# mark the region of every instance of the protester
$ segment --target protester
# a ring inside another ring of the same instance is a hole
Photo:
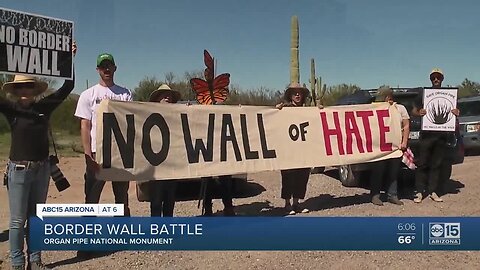
[[[85,203],[98,203],[104,186],[105,182],[96,178],[96,174],[99,170],[99,166],[95,160],[96,146],[96,109],[100,102],[105,99],[128,101],[132,100],[131,92],[127,89],[119,86],[114,83],[114,74],[117,69],[113,56],[108,53],[102,53],[97,58],[97,70],[100,77],[99,83],[81,93],[80,97],[77,104],[75,115],[81,119],[81,134],[82,142],[86,164],[86,172],[84,176],[85,182]],[[119,182],[112,181],[112,185],[116,203],[124,204],[124,212],[125,216],[130,216],[130,212],[128,204],[128,195],[129,181]]]
[[[223,212],[224,216],[235,216],[236,214],[234,210],[232,188],[233,190],[233,180],[231,175],[218,176],[218,183],[220,187],[219,191],[221,196],[224,208]],[[215,188],[217,185],[217,181],[212,177],[204,177],[201,181],[205,181],[206,187],[205,197],[203,201],[204,212],[204,216],[213,216],[213,200]]]
[[[400,168],[402,157],[397,158],[393,158],[375,162],[372,165],[371,189],[372,203],[376,205],[382,206],[383,203],[380,197],[380,192],[383,184],[385,181],[386,185],[387,201],[393,204],[399,205],[403,205],[403,203],[398,197],[398,173]],[[407,146],[409,134],[410,118],[406,109],[403,105],[394,102],[392,89],[388,87],[381,87],[378,91],[375,102],[387,102],[396,107],[401,116],[402,138],[400,148],[403,152],[407,150]]]
[[[25,270],[24,237],[26,233],[28,245],[29,235],[29,223],[25,234],[24,228],[27,218],[36,216],[36,204],[45,203],[47,198],[50,174],[49,149],[49,121],[52,113],[70,93],[74,87],[74,80],[66,80],[60,89],[52,94],[38,100],[38,96],[47,90],[48,84],[33,77],[24,75],[15,75],[14,80],[3,85],[2,89],[16,100],[13,102],[0,97],[0,112],[4,114],[10,126],[11,132],[11,144],[7,169],[7,183],[10,211],[9,240],[11,264],[12,269]],[[32,250],[28,248],[28,268],[32,270],[49,269],[42,262],[40,250]],[[75,56],[77,48],[75,42],[72,43],[72,51]]]
[[[419,203],[423,200],[423,193],[425,190],[431,199],[437,202],[442,202],[443,200],[437,193],[439,180],[441,177],[440,173],[445,159],[447,146],[450,136],[449,132],[435,131],[421,131],[420,137],[418,159],[416,159],[416,166],[417,164],[415,187],[416,185],[416,192],[414,202]],[[432,87],[440,88],[444,79],[444,73],[439,69],[435,67],[430,74],[430,80],[432,84]],[[412,111],[414,115],[423,116],[427,113],[423,106],[423,95],[419,95],[419,97],[415,102],[414,107]],[[457,116],[461,113],[456,107],[450,111],[456,116]]]
[[[455,146],[457,138],[455,133],[449,132],[446,136],[447,141],[446,144],[446,154],[443,159],[439,174],[439,181],[437,190],[439,191],[437,195],[443,194],[444,184],[450,179],[452,171],[452,165],[454,162],[455,151],[454,153],[453,149]],[[430,74],[430,80],[433,88],[441,88],[444,77],[442,71],[436,67]],[[457,108],[456,110],[459,116],[460,112]],[[458,125],[458,118],[457,123]]]
[[[149,195],[151,216],[157,216],[172,217],[174,213],[175,197],[177,182],[174,180],[152,180],[152,181],[139,184],[141,186],[147,186]],[[181,94],[177,91],[172,89],[166,84],[162,84],[159,88],[151,93],[149,100],[150,102],[169,103],[177,103],[181,98]]]
[[[304,198],[306,193],[307,185],[311,170],[311,168],[301,168],[297,169],[281,170],[282,181],[281,196],[285,201],[285,210],[289,215],[293,215],[297,213],[307,213],[310,211],[306,208],[301,208],[299,204],[299,200]],[[301,107],[305,105],[306,100],[310,94],[309,90],[297,83],[293,83],[289,85],[284,94],[284,102],[276,105],[276,109],[281,109],[284,107]],[[290,201],[293,197],[293,203]]]

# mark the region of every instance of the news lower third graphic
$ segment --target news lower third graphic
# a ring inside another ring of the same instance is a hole
[[[36,209],[37,216],[41,219],[45,217],[71,217],[94,216],[105,216],[107,217],[112,216],[124,216],[124,204],[37,204]]]
[[[78,250],[101,251],[130,250],[480,250],[480,217],[227,217],[177,217],[173,218],[149,217],[119,217],[123,211],[123,205],[92,204],[80,205],[48,205],[38,205],[38,217],[30,218],[30,244],[33,249],[48,250]]]

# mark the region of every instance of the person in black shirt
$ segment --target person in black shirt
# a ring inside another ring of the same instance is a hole
[[[149,190],[150,208],[152,217],[156,216],[173,217],[174,213],[175,197],[177,182],[176,180],[152,180],[142,184],[147,186]],[[162,84],[159,88],[151,93],[149,100],[150,102],[169,103],[177,103],[181,98],[180,92],[173,90],[166,84]]]
[[[285,200],[285,212],[289,215],[294,215],[297,213],[308,213],[309,209],[300,206],[299,200],[304,199],[306,194],[308,181],[311,173],[311,168],[294,168],[296,169],[281,170],[281,178],[282,182],[281,193],[281,198]],[[281,109],[284,107],[303,107],[310,96],[310,91],[306,88],[297,83],[291,83],[286,90],[283,98],[285,102],[276,105],[276,109]],[[291,203],[291,199],[293,199],[293,203]],[[319,105],[321,109],[323,106]]]
[[[449,137],[449,132],[433,131],[422,131],[420,139],[418,157],[415,162],[417,166],[415,185],[416,192],[414,202],[418,203],[422,202],[424,189],[434,202],[442,202],[443,200],[437,193],[439,180],[441,177],[440,173],[445,160],[446,148]],[[433,88],[441,88],[444,77],[443,73],[440,69],[436,68],[431,71],[430,80]],[[423,93],[416,101],[412,113],[415,115],[423,117],[426,113],[426,111],[423,107]],[[458,116],[460,111],[456,108],[451,111],[454,115]]]
[[[74,80],[66,80],[62,87],[54,93],[37,101],[36,97],[44,92],[48,87],[47,83],[37,80],[30,76],[16,75],[13,81],[3,84],[2,90],[14,97],[16,101],[12,101],[0,98],[0,112],[4,114],[10,126],[11,132],[11,143],[8,166],[8,179],[7,183],[10,211],[9,240],[12,269],[25,269],[24,242],[24,226],[28,217],[36,214],[36,204],[46,203],[50,174],[48,129],[49,131],[49,120],[52,113],[70,93],[74,87]],[[49,269],[42,264],[40,250],[29,250],[29,269],[35,270],[44,269]],[[76,53],[76,46],[73,42],[72,52]]]

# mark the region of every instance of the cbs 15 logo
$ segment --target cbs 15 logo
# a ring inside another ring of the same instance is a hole
[[[460,244],[461,228],[460,223],[442,223],[439,222],[435,223],[429,223],[429,232],[430,244],[450,245],[455,244]]]

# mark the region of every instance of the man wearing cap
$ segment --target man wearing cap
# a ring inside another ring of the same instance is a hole
[[[306,194],[307,186],[311,170],[311,168],[300,168],[296,169],[282,170],[281,173],[282,183],[281,194],[281,198],[285,200],[285,210],[287,214],[294,215],[297,213],[308,213],[310,209],[300,207],[299,200],[304,198]],[[284,107],[304,107],[306,100],[310,95],[310,92],[307,88],[303,87],[298,83],[291,83],[286,90],[283,98],[285,102],[276,105],[276,109],[281,109]],[[292,198],[294,202],[290,202]]]
[[[147,191],[150,203],[151,216],[173,217],[175,201],[175,195],[177,183],[175,180],[153,180],[148,182],[140,183],[139,188]],[[177,103],[181,98],[180,92],[173,90],[166,84],[162,84],[159,88],[151,93],[149,100],[150,102],[154,102],[170,104]]]
[[[426,189],[427,193],[432,200],[436,202],[441,202],[444,200],[438,196],[437,192],[439,180],[442,176],[440,173],[445,160],[448,140],[449,140],[449,132],[433,131],[421,131],[419,146],[419,152],[417,156],[416,163],[417,166],[415,184],[416,192],[414,202],[419,203],[423,200],[423,193]],[[433,88],[441,88],[444,77],[443,72],[438,68],[434,68],[430,74],[430,80]],[[426,113],[426,111],[423,107],[423,94],[416,99],[412,112],[414,115],[423,117]],[[460,114],[459,110],[456,108],[450,112],[457,116]]]
[[[386,184],[387,201],[393,204],[399,205],[403,205],[403,202],[399,200],[397,195],[398,185],[398,174],[401,163],[401,158],[392,158],[375,162],[372,165],[371,189],[372,203],[376,205],[382,206],[383,202],[380,198],[380,193],[383,182],[387,183]],[[409,134],[410,118],[406,109],[403,105],[394,102],[392,89],[388,87],[381,87],[378,91],[375,102],[387,102],[391,105],[395,106],[401,115],[402,139],[400,146],[401,151],[405,151],[407,148]]]
[[[100,77],[99,83],[81,93],[77,106],[75,115],[81,119],[81,135],[86,164],[85,183],[85,203],[98,203],[104,186],[106,182],[96,179],[96,175],[99,169],[99,165],[95,162],[96,144],[96,108],[101,101],[105,99],[127,101],[132,101],[132,93],[127,89],[119,86],[114,83],[114,74],[117,69],[113,56],[108,53],[102,53],[97,58],[97,70]],[[112,185],[115,198],[115,203],[120,203],[124,204],[124,212],[127,217],[131,214],[128,205],[128,197],[129,181],[119,182],[112,181]]]

